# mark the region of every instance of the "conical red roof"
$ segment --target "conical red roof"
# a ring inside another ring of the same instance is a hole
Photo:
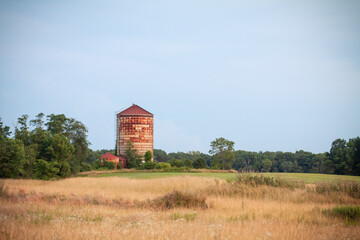
[[[133,104],[132,106],[117,114],[117,115],[124,116],[135,116],[133,115],[140,116],[148,116],[153,117],[153,114],[140,107],[137,105]]]
[[[99,157],[101,158],[106,159],[114,159],[119,158],[119,157],[112,154],[108,152],[103,155]]]

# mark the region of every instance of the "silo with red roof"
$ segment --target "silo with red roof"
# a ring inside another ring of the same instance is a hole
[[[153,153],[153,114],[142,108],[137,105],[133,104],[132,106],[117,114],[117,139],[116,137],[117,155],[120,156],[125,156],[126,149],[128,141],[131,141],[137,151],[139,155],[144,156],[145,152],[149,150]]]

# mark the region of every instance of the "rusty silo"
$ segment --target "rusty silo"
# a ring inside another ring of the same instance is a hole
[[[138,106],[134,104],[132,106],[121,112],[117,114],[117,134],[116,141],[117,151],[117,155],[125,156],[127,142],[130,141],[133,143],[135,150],[136,148],[138,152],[142,157],[149,149],[153,154],[153,114]]]

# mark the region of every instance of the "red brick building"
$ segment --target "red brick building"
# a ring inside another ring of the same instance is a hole
[[[126,159],[122,156],[116,156],[108,152],[101,156],[100,155],[101,167],[104,163],[104,161],[109,161],[114,162],[115,166],[115,169],[119,168],[118,167],[119,162],[120,164],[122,169],[126,167]]]
[[[153,153],[153,114],[138,106],[134,104],[132,106],[117,114],[117,136],[116,140],[117,152],[116,154],[119,156],[125,156],[127,142],[131,141],[138,153],[142,156],[149,150]]]

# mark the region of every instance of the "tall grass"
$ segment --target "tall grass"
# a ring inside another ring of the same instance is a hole
[[[343,218],[334,217],[323,212],[327,209],[331,209],[338,205],[355,206],[360,205],[360,200],[342,192],[321,193],[301,187],[289,187],[283,184],[264,184],[256,180],[256,184],[238,181],[229,182],[217,179],[198,177],[176,177],[145,180],[110,177],[111,178],[74,178],[51,182],[30,180],[6,180],[4,185],[0,185],[0,239],[159,239],[289,239],[359,239],[360,225],[345,226]]]
[[[316,192],[317,192],[321,194],[327,194],[335,192],[336,193],[343,193],[348,195],[354,198],[360,198],[360,184],[354,181],[331,181],[329,182],[320,182],[316,184]]]
[[[295,179],[291,179],[283,177],[277,177],[269,176],[257,173],[241,173],[237,175],[235,182],[239,183],[240,184],[250,185],[254,187],[256,187],[262,185],[270,186],[275,187],[279,187],[292,189],[299,188],[305,188],[305,183],[303,180]]]

